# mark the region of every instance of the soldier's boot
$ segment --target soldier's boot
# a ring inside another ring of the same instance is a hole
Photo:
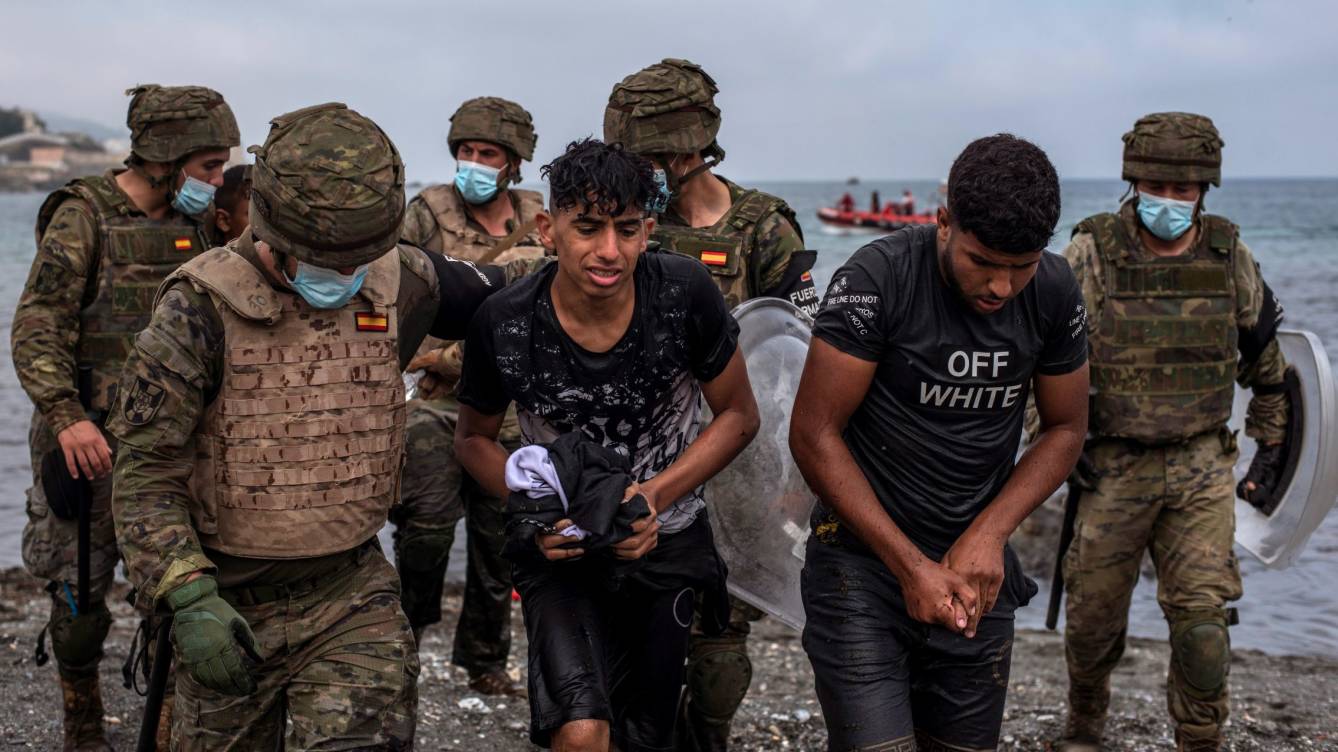
[[[528,698],[528,692],[525,686],[512,680],[505,671],[499,669],[478,674],[471,674],[468,687],[473,690],[485,695],[500,696],[508,696],[520,698]]]
[[[1196,737],[1187,735],[1178,728],[1175,734],[1177,752],[1219,752],[1223,747],[1223,738],[1219,735]]]
[[[1064,731],[1055,748],[1057,752],[1099,752],[1108,711],[1110,692],[1108,675],[1101,683],[1094,685],[1080,684],[1070,677],[1069,708]]]
[[[98,673],[98,662],[94,661],[91,665],[72,668],[60,667],[59,673],[63,699],[63,752],[113,752],[104,735],[103,726],[104,709],[101,697]]]
[[[103,710],[98,677],[98,667],[102,657],[102,645],[110,629],[111,616],[105,602],[90,603],[87,611],[76,616],[70,603],[64,599],[55,597],[48,627],[52,642],[52,652],[56,659],[63,697],[64,751],[69,752],[98,752],[111,749],[104,738],[102,724]]]
[[[687,686],[680,715],[681,728],[678,737],[678,748],[687,752],[723,752],[727,750],[731,724],[751,682],[752,666],[746,647],[746,636],[741,634],[709,639],[694,634],[689,650],[686,681]]]

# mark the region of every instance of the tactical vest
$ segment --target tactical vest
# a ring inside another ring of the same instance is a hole
[[[396,303],[400,285],[401,262],[397,248],[372,263],[358,295],[341,310],[312,308],[298,294],[274,289],[250,261],[228,248],[217,248],[184,265],[174,275],[212,297],[224,327],[223,369],[219,390],[196,429],[194,470],[191,481],[193,518],[201,544],[234,556],[274,559],[307,558],[349,550],[376,535],[398,497],[405,425],[405,397],[397,353],[398,323]]]
[[[433,185],[422,190],[419,196],[432,212],[439,231],[424,245],[425,249],[470,261],[477,261],[494,248],[501,239],[471,227],[463,200],[452,185]],[[510,193],[516,198],[516,228],[530,223],[543,208],[543,196],[535,191],[511,189]],[[537,257],[543,256],[543,247],[536,230],[531,229],[508,250],[509,256],[500,260],[494,259],[491,263],[502,263],[510,258]]]
[[[681,224],[657,223],[651,237],[665,249],[698,259],[708,268],[730,308],[757,295],[759,291],[751,290],[747,264],[754,256],[757,245],[756,226],[774,211],[794,221],[794,213],[783,200],[757,190],[747,189],[734,201],[729,209],[714,225],[704,228],[694,228]]]
[[[1137,237],[1137,220],[1130,202],[1118,214],[1100,214],[1084,220],[1073,231],[1091,233],[1101,256],[1105,282],[1105,302],[1090,342],[1091,379],[1094,392],[1090,425],[1096,435],[1122,437],[1150,444],[1179,441],[1225,425],[1231,414],[1238,355],[1234,271],[1237,227],[1222,217],[1202,215],[1202,237],[1188,253],[1175,257],[1156,257],[1130,240]]]
[[[151,316],[155,294],[162,281],[181,264],[212,247],[205,226],[177,213],[165,220],[150,219],[131,204],[127,195],[115,184],[115,170],[105,174],[77,179],[49,195],[40,209],[36,229],[38,244],[60,205],[72,197],[84,200],[92,209],[97,223],[99,259],[93,292],[79,312],[79,331],[74,353],[78,367],[91,369],[91,410],[105,411],[110,407],[124,362],[130,354],[134,336],[146,327]]]

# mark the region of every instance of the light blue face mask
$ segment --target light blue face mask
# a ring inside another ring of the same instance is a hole
[[[206,210],[213,199],[216,189],[212,184],[187,175],[183,172],[185,179],[183,185],[176,191],[171,203],[172,207],[177,211],[188,216],[196,216],[201,214]]]
[[[290,278],[284,269],[284,278],[293,289],[313,307],[323,309],[336,309],[344,307],[360,289],[368,270],[368,265],[359,265],[351,275],[344,275],[335,270],[308,264],[298,259],[296,275]]]
[[[1197,201],[1181,201],[1143,193],[1138,193],[1138,214],[1143,225],[1155,236],[1166,241],[1172,241],[1182,236],[1192,225],[1194,212],[1197,205]]]
[[[662,169],[655,169],[653,173],[654,179],[658,187],[658,194],[650,200],[647,209],[650,213],[658,214],[666,210],[672,196],[671,192],[668,186],[666,171]]]
[[[454,180],[456,188],[467,203],[474,205],[480,205],[491,201],[498,193],[498,178],[500,174],[500,169],[469,161],[460,161],[458,165]]]

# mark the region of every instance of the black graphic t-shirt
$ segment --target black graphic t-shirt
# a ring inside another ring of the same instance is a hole
[[[1060,375],[1079,369],[1087,359],[1086,314],[1079,285],[1063,257],[1043,252],[1035,277],[1024,291],[991,315],[976,313],[944,280],[938,267],[934,225],[904,229],[860,248],[834,275],[815,322],[814,335],[846,353],[879,364],[866,396],[849,421],[844,436],[852,454],[895,524],[928,555],[938,559],[1001,490],[1014,465],[1033,374]],[[820,503],[813,520],[815,525],[828,514]]]
[[[474,317],[467,340],[459,394],[460,402],[489,415],[501,414],[513,400],[517,405],[523,439],[528,443],[549,443],[563,433],[578,430],[593,440],[628,452],[638,481],[646,481],[673,463],[701,431],[701,383],[711,381],[723,371],[737,347],[738,327],[706,268],[696,260],[660,252],[646,252],[639,258],[634,274],[636,301],[632,319],[622,338],[607,352],[595,353],[580,347],[564,332],[554,310],[549,289],[559,266],[555,263],[491,296]],[[662,535],[686,529],[705,505],[701,486],[661,511]]]

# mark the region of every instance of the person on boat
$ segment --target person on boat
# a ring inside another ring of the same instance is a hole
[[[661,248],[701,260],[731,308],[759,296],[785,299],[813,315],[819,296],[810,273],[817,252],[804,250],[803,233],[788,203],[774,195],[740,186],[712,172],[725,155],[716,138],[722,118],[715,101],[716,82],[698,66],[686,60],[667,59],[624,78],[611,92],[604,118],[604,138],[651,160],[667,191],[668,201],[661,209],[651,237]],[[732,719],[750,683],[752,671],[746,641],[752,622],[762,618],[762,611],[736,599],[726,634],[708,639],[695,627],[689,653],[688,686],[679,744],[688,749],[725,750]]]
[[[950,205],[937,213],[937,224],[905,227],[860,249],[835,273],[822,305],[793,409],[789,440],[795,461],[816,497],[801,583],[806,620],[802,643],[813,667],[831,749],[995,750],[998,744],[1010,668],[1015,612],[1037,592],[1006,540],[1019,523],[1063,481],[1079,456],[1086,430],[1088,378],[1084,309],[1077,281],[1062,257],[1044,251],[1061,211],[1057,174],[1042,149],[1013,135],[1001,134],[972,141],[951,166]],[[1028,394],[1034,391],[1041,422],[1040,436],[1017,458]]]
[[[1097,214],[1078,223],[1065,253],[1080,283],[1088,306],[1093,390],[1089,441],[1085,456],[1096,477],[1078,507],[1073,541],[1062,563],[1067,590],[1065,641],[1069,678],[1069,714],[1059,749],[1071,752],[1099,750],[1107,715],[1111,673],[1123,654],[1131,594],[1146,550],[1157,572],[1158,600],[1169,626],[1171,649],[1167,694],[1179,750],[1216,750],[1222,747],[1222,728],[1228,717],[1229,603],[1243,594],[1234,547],[1237,437],[1228,428],[1236,382],[1253,389],[1245,432],[1261,444],[1242,494],[1246,499],[1271,490],[1281,466],[1289,411],[1283,385],[1286,365],[1275,337],[1283,312],[1234,223],[1204,210],[1209,184],[1219,185],[1223,141],[1209,118],[1189,113],[1155,113],[1139,119],[1124,137],[1123,176],[1134,194],[1114,213]]]
[[[855,201],[852,195],[848,192],[845,192],[839,201],[837,208],[841,211],[847,213],[852,213],[855,209]]]
[[[759,426],[758,413],[737,339],[739,329],[707,267],[681,254],[646,252],[660,190],[649,161],[620,147],[591,139],[574,143],[543,171],[550,185],[550,211],[539,215],[539,233],[558,260],[493,297],[476,315],[466,342],[456,446],[462,466],[495,496],[505,495],[514,472],[506,450],[496,441],[507,407],[516,404],[526,445],[545,445],[573,433],[630,459],[632,485],[613,489],[625,502],[645,502],[649,510],[631,525],[631,535],[607,548],[586,551],[561,533],[572,521],[557,520],[548,533],[531,534],[527,556],[512,559],[529,643],[530,741],[562,750],[672,749],[696,599],[710,604],[708,632],[717,635],[730,615],[723,578],[706,511],[704,484],[750,443]],[[616,587],[607,583],[610,565],[624,571]],[[703,429],[703,400],[714,416]]]
[[[902,195],[902,199],[900,203],[900,209],[902,214],[908,216],[915,214],[916,200],[913,194],[909,189],[905,189]]]

